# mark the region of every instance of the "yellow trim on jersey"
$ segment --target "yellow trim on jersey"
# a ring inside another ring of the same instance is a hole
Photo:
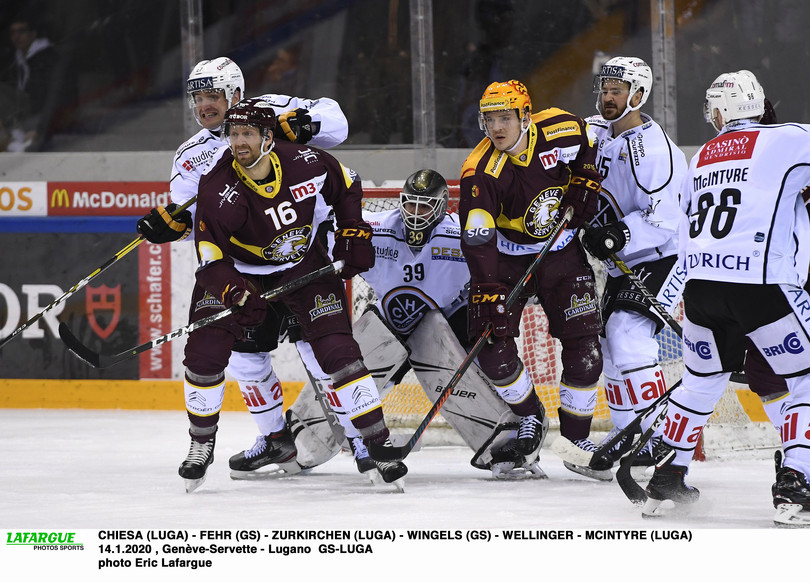
[[[245,174],[240,164],[234,158],[232,165],[239,179],[252,190],[262,197],[272,199],[280,191],[280,187],[282,176],[282,171],[281,164],[276,154],[272,151],[267,155],[273,168],[274,179],[268,183],[259,186],[255,181]]]
[[[528,137],[527,148],[516,155],[509,155],[509,158],[512,163],[517,166],[527,167],[531,162],[537,141],[537,126],[532,122],[527,132]]]
[[[223,259],[223,254],[220,248],[216,244],[206,241],[199,241],[198,246],[201,259],[201,264],[205,264],[211,262]]]
[[[229,240],[233,245],[239,247],[260,258],[264,259],[263,248],[258,246],[245,244],[241,242],[237,239],[235,237],[231,236]]]
[[[503,214],[500,214],[496,220],[496,224],[498,228],[507,229],[515,231],[522,233],[526,233],[525,225],[523,217],[513,218],[515,219],[510,219]]]
[[[469,175],[473,175],[474,174],[479,163],[491,145],[489,138],[483,138],[470,154],[465,161],[462,167],[461,174],[462,179]]]
[[[342,171],[346,188],[350,188],[352,186],[353,180],[351,175],[349,171],[342,163],[338,162]]]

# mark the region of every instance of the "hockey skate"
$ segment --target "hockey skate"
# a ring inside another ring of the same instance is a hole
[[[193,492],[201,486],[205,480],[207,469],[214,460],[215,435],[203,443],[192,438],[188,454],[186,458],[182,463],[178,471],[179,475],[184,479],[186,492],[189,493]]]
[[[537,453],[541,446],[545,438],[549,425],[541,404],[541,411],[537,414],[521,417],[516,439],[515,444],[515,448],[517,452],[529,458]]]
[[[530,456],[525,456],[517,451],[514,441],[510,441],[502,446],[492,450],[492,458],[490,462],[490,467],[493,478],[503,480],[528,478],[543,479],[548,478],[547,474],[539,467],[538,460],[538,454],[540,447]],[[548,420],[545,421],[547,431]]]
[[[774,523],[777,527],[790,528],[810,528],[810,485],[802,472],[782,465],[782,451],[775,452],[776,480],[772,487],[773,504],[776,509],[776,513],[774,517]]]
[[[650,480],[654,472],[656,461],[662,459],[668,452],[668,448],[659,434],[648,441],[631,462],[631,477],[637,482],[645,482]]]
[[[251,448],[234,455],[228,460],[232,479],[254,479],[267,477],[275,475],[290,475],[300,473],[302,469],[296,460],[297,451],[289,428],[285,426],[281,431],[258,436],[254,444]],[[261,468],[273,464],[268,471],[256,472]]]
[[[359,436],[347,439],[348,440],[358,472],[368,477],[372,484],[378,484],[382,479],[377,468],[376,462],[372,460],[364,443],[362,437]]]
[[[611,470],[613,463],[610,458],[604,455],[594,461],[593,454],[598,448],[589,438],[570,440],[562,435],[552,443],[552,451],[562,459],[565,468],[586,477],[602,481],[613,481],[613,474]]]
[[[393,484],[399,492],[404,492],[404,481],[401,479],[407,474],[408,470],[407,466],[401,461],[379,461],[371,458],[383,482],[387,484]],[[382,433],[370,439],[376,443],[393,448],[391,441],[387,438],[388,431],[387,429]],[[364,440],[361,437],[361,443],[365,446]],[[358,470],[361,468],[358,463]],[[387,436],[383,440],[383,435]]]
[[[638,433],[633,433],[631,434],[627,434],[610,449],[606,452],[606,456],[614,463],[618,462],[633,446],[633,443],[638,435]],[[597,447],[600,447],[622,431],[622,428],[614,427],[611,430]]]
[[[655,471],[647,486],[645,491],[647,498],[642,509],[642,517],[649,518],[663,516],[675,505],[685,505],[692,504],[698,501],[700,494],[698,489],[685,484],[684,479],[687,472],[687,467],[672,464],[675,454],[674,450],[665,444],[659,448],[661,452],[666,452],[661,460],[657,463]],[[671,505],[665,505],[664,501],[671,501]]]

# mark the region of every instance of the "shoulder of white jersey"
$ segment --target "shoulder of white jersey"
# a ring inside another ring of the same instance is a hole
[[[652,194],[669,186],[674,181],[679,184],[687,165],[685,156],[678,146],[673,143],[661,126],[650,118],[633,133],[626,138],[629,158],[628,162],[638,187],[648,194]]]
[[[434,234],[439,234],[452,237],[460,237],[461,234],[460,219],[458,214],[454,212],[448,212],[443,219],[434,229]]]
[[[277,115],[300,108],[310,110],[317,104],[318,100],[280,94],[267,93],[258,97],[271,105]]]
[[[222,139],[206,129],[203,129],[182,144],[177,150],[174,157],[173,164],[178,170],[182,169],[189,172],[195,169],[200,170],[206,166],[213,156],[213,153],[225,144]]]
[[[362,214],[364,220],[371,226],[375,233],[381,232],[384,230],[389,230],[392,225],[401,221],[399,208],[379,211],[368,211],[364,210]]]
[[[212,153],[212,156],[207,165],[202,169],[202,175],[206,175],[210,173],[218,164],[222,159],[231,149],[226,145],[222,146]]]
[[[594,115],[585,118],[585,122],[591,126],[598,129],[604,130],[608,129],[611,124],[600,115]]]

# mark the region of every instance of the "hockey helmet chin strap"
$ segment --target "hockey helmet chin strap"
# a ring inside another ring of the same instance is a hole
[[[267,137],[263,137],[262,142],[260,146],[260,155],[253,163],[245,168],[250,169],[257,165],[261,159],[269,154],[273,150],[275,143],[274,141],[271,142],[269,147],[264,151],[264,146],[268,139]]]
[[[529,122],[524,126],[525,113],[521,120],[521,132],[515,142],[508,148],[504,150],[506,153],[511,155],[512,150],[519,144],[531,125],[531,118],[529,115]],[[488,131],[487,136],[489,137]]]

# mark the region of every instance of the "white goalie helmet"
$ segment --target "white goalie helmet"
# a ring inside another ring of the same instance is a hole
[[[597,110],[602,116],[601,101],[601,93],[604,81],[608,79],[616,79],[629,84],[629,94],[627,107],[622,117],[629,111],[639,110],[646,102],[651,92],[653,81],[652,69],[642,59],[634,57],[614,57],[602,65],[599,73],[594,78],[593,91],[597,94],[596,105]],[[642,90],[641,100],[634,108],[630,104],[630,99],[640,90]]]
[[[400,212],[405,228],[406,242],[409,246],[420,248],[426,244],[434,227],[443,220],[447,209],[449,198],[449,190],[446,180],[436,171],[429,169],[421,169],[407,178],[400,196]]]
[[[704,119],[714,127],[717,132],[721,131],[722,124],[719,128],[714,113],[717,109],[722,117],[723,125],[736,120],[753,118],[758,119],[765,113],[765,97],[764,90],[753,73],[747,70],[741,70],[734,72],[721,74],[712,83],[706,92],[704,107]]]
[[[223,92],[229,107],[232,105],[233,97],[238,89],[240,99],[245,98],[245,83],[243,73],[236,63],[226,57],[219,57],[214,59],[201,61],[192,69],[187,81],[187,93],[189,106],[193,111],[198,123],[202,125],[197,116],[194,98],[194,93],[204,90],[208,91],[219,90]]]

